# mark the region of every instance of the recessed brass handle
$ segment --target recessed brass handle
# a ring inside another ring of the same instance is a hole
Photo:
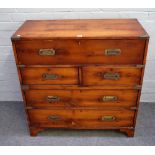
[[[118,80],[120,78],[120,74],[119,73],[115,73],[107,72],[108,73],[103,73],[102,76],[104,79],[114,80]]]
[[[42,56],[54,56],[55,54],[56,53],[54,49],[40,49],[39,51],[39,55]]]
[[[47,101],[51,103],[52,102],[56,102],[60,101],[60,97],[56,96],[47,96]]]
[[[111,115],[106,115],[108,116],[102,116],[101,119],[103,121],[115,121],[116,119],[116,117]]]
[[[119,49],[106,49],[104,54],[107,56],[117,56],[121,54],[121,50]]]
[[[116,96],[103,96],[102,99],[103,102],[113,101],[117,101],[118,99],[118,97]]]
[[[43,75],[42,73],[42,78],[45,80],[55,80],[59,78],[60,76],[56,74],[52,74],[44,73]]]
[[[60,116],[56,115],[50,115],[49,117],[48,115],[48,120],[53,121],[59,121],[61,119]]]

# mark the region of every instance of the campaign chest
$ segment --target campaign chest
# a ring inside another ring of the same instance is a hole
[[[130,137],[134,136],[135,127],[141,91],[144,72],[149,36],[136,19],[100,19],[88,20],[30,20],[25,22],[15,33],[12,37],[12,42],[23,98],[25,105],[25,109],[31,136],[36,136],[38,132],[48,128],[86,129],[111,129],[120,131],[125,133]]]

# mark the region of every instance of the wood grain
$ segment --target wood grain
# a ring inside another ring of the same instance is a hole
[[[102,89],[107,90],[114,90],[118,89],[123,90],[130,89],[137,90],[141,90],[142,87],[139,85],[141,87],[137,88],[135,87],[138,85],[130,85],[126,84],[120,85],[112,85],[114,84],[109,85],[105,84],[106,85],[93,85],[89,86],[83,85],[54,85],[50,84],[50,85],[35,84],[33,85],[22,85],[23,91],[30,90],[30,89],[37,90],[52,90],[50,89],[54,90],[52,89],[63,90],[61,89],[66,90],[80,90],[78,89],[85,90],[99,90],[97,89],[104,90]]]
[[[77,20],[31,20],[24,22],[24,23],[12,37],[12,41],[17,35],[21,35],[22,40],[43,39],[49,39],[53,38],[57,39],[68,38],[86,38],[84,39],[96,38],[100,39],[102,38],[106,39],[109,38],[113,39],[120,38],[128,38],[133,39],[138,38],[142,36],[148,37],[147,33],[146,32],[136,19],[91,19],[85,20],[79,19]]]
[[[50,127],[56,127],[79,128],[95,128],[114,127],[123,127],[121,126],[128,127],[132,127],[133,123],[134,113],[134,111],[126,110],[108,110],[110,111],[104,110],[66,110],[68,109],[62,110],[63,109],[58,110],[54,109],[54,110],[32,109],[33,110],[28,110],[28,112],[30,120],[30,124],[31,126]],[[115,118],[116,119],[112,121],[108,121],[102,120],[102,116],[103,118],[105,116],[114,116]],[[49,116],[57,116],[58,118],[58,120],[49,120]]]
[[[141,70],[142,69],[131,67],[126,68],[112,67],[114,68],[102,66],[91,67],[87,66],[89,67],[83,67],[83,84],[86,85],[129,85],[133,86],[139,84],[140,84]],[[107,79],[103,76],[107,73],[111,73],[115,74],[115,73],[119,74],[120,77],[119,78],[115,80],[116,79]]]
[[[138,93],[138,91],[132,90],[29,90],[25,91],[25,94],[27,102],[27,106],[38,107],[46,108],[47,107],[79,107],[77,108],[84,107],[112,107],[110,108],[117,107],[129,107],[136,106],[136,102]],[[103,97],[105,97],[106,96],[116,96],[117,98],[117,100],[111,101],[103,101]],[[59,100],[57,101],[50,101],[48,100],[48,96],[55,96],[59,98]]]
[[[60,84],[66,84],[71,85],[78,84],[78,72],[77,68],[62,68],[64,67],[58,68],[54,68],[56,67],[50,68],[43,67],[37,68],[38,69],[31,67],[27,68],[22,68],[21,71],[23,84],[55,84],[53,85]],[[59,76],[55,79],[45,79],[43,75],[45,74],[52,75],[54,75]]]
[[[16,45],[17,52],[18,58],[18,64],[32,65],[36,65],[65,64],[142,64],[145,46],[145,40],[87,40],[81,39],[83,40],[43,40],[23,41],[19,41]],[[41,49],[54,49],[55,51],[55,55],[49,56],[45,56],[39,55],[39,50]],[[106,49],[120,49],[121,53],[119,55],[113,56],[109,56],[105,54]]]

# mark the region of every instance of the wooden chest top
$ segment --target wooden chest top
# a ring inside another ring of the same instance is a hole
[[[12,40],[16,40],[20,38],[20,39],[24,40],[39,39],[55,39],[72,38],[101,39],[120,39],[124,38],[128,39],[147,38],[148,38],[148,34],[146,32],[140,24],[136,19],[91,19],[86,20],[83,19],[79,20],[29,20],[24,22],[24,23],[16,32],[12,37]]]

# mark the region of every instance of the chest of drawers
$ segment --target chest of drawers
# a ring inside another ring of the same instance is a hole
[[[100,19],[96,20],[50,20],[26,21],[15,33],[12,37],[12,43],[22,91],[25,108],[31,136],[36,136],[37,133],[47,128],[89,129],[111,129],[120,131],[125,133],[130,137],[134,136],[135,127],[143,78],[149,36],[136,19]]]

